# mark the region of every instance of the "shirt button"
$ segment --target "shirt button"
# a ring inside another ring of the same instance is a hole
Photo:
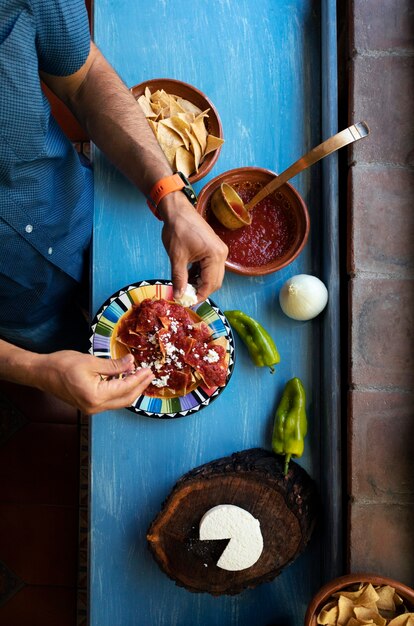
[[[31,233],[33,230],[33,226],[31,224],[27,224],[29,225],[26,225],[25,230],[27,233]]]
[[[50,247],[48,249],[48,254],[51,255],[53,251],[53,249],[54,248]]]

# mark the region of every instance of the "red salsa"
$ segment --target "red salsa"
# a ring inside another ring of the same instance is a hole
[[[213,331],[196,313],[177,303],[161,299],[147,299],[133,305],[131,310],[120,318],[115,335],[115,340],[125,347],[134,356],[136,367],[149,367],[156,376],[146,389],[145,395],[155,397],[178,397],[186,395],[202,382],[209,388],[224,386],[228,372],[227,339],[223,338],[212,339]]]
[[[229,249],[228,260],[246,267],[252,267],[263,266],[285,255],[294,241],[296,228],[295,217],[288,198],[279,191],[265,198],[252,209],[252,223],[236,230],[229,230],[218,221],[210,209],[210,203],[207,209],[207,220],[220,238],[225,242]],[[254,184],[247,182],[231,184],[245,203],[249,202],[263,185],[259,183]]]

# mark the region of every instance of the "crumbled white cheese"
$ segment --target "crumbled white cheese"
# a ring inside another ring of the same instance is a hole
[[[190,307],[197,303],[197,298],[196,291],[193,285],[189,284],[187,284],[187,285],[184,292],[180,298],[176,300],[181,305],[186,307]]]
[[[260,522],[247,511],[240,507],[228,504],[215,506],[207,511],[200,521],[199,532],[200,540],[207,540],[230,539],[230,540],[218,561],[216,566],[228,571],[239,571],[249,568],[257,562],[263,552],[263,538],[260,527]]]
[[[177,347],[173,344],[169,342],[168,341],[165,345],[166,352],[168,356],[172,356],[174,352],[178,351],[177,350]]]
[[[219,361],[220,358],[218,353],[213,349],[209,349],[207,355],[206,354],[203,358],[203,360],[209,363],[215,363],[215,362]]]
[[[169,377],[170,377],[170,374],[166,374],[165,376],[162,376],[158,379],[156,379],[152,380],[151,384],[159,388],[167,386]]]

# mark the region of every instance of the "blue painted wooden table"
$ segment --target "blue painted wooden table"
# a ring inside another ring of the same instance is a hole
[[[93,416],[91,428],[90,576],[90,626],[268,626],[272,624],[300,626],[310,598],[323,582],[341,572],[341,517],[339,440],[338,297],[338,236],[335,156],[292,180],[307,202],[311,217],[311,237],[304,251],[290,267],[267,277],[249,278],[227,273],[222,289],[212,297],[221,309],[240,308],[260,320],[276,340],[282,359],[274,376],[265,368],[255,368],[236,337],[236,365],[230,384],[213,404],[188,418],[162,420],[140,417],[124,409]],[[210,178],[223,171],[248,164],[280,172],[310,148],[336,131],[335,13],[333,0],[318,3],[310,0],[152,0],[94,0],[94,39],[129,87],[152,78],[168,77],[183,80],[204,91],[216,105],[224,127],[225,145],[211,174],[195,186],[198,191]],[[306,551],[274,581],[232,597],[214,598],[206,594],[192,594],[176,586],[159,569],[146,547],[146,530],[176,481],[191,468],[236,451],[256,446],[269,448],[274,412],[286,381],[299,375],[308,391],[309,432],[301,464],[318,483],[322,502],[320,523]],[[127,284],[145,279],[170,278],[170,265],[160,239],[160,225],[148,210],[142,196],[96,151],[94,157],[95,183],[95,224],[92,267],[93,313],[113,293]],[[278,292],[285,279],[298,273],[315,273],[327,283],[330,294],[329,307],[318,319],[308,323],[294,322],[283,315],[278,304]]]

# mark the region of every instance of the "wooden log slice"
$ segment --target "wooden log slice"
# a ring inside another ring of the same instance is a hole
[[[303,551],[311,535],[316,519],[317,501],[315,485],[305,470],[292,461],[287,476],[283,475],[284,458],[263,449],[256,448],[235,453],[230,456],[218,459],[194,469],[185,475],[177,482],[148,531],[147,538],[151,552],[162,570],[179,585],[192,592],[205,592],[215,595],[233,595],[273,579]],[[249,568],[239,571],[225,571],[216,565],[229,540],[199,541],[199,526],[201,518],[210,508],[221,504],[233,504],[246,510],[259,520],[264,543],[263,551],[258,561]]]

